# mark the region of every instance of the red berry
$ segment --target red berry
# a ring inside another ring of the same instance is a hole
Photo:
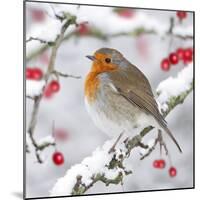
[[[188,48],[184,50],[183,59],[183,61],[187,63],[187,62],[191,62],[193,59],[193,49],[192,48]]]
[[[82,23],[80,24],[79,24],[77,32],[81,35],[86,35],[90,33],[90,29],[88,25],[86,23]]]
[[[182,20],[187,17],[187,12],[183,11],[177,11],[176,14],[179,19]]]
[[[43,76],[43,74],[42,70],[36,67],[37,68],[32,68],[32,79],[36,80],[40,80]]]
[[[165,168],[166,165],[165,160],[161,159],[159,160],[155,160],[153,163],[153,167],[156,168],[161,169]]]
[[[26,70],[26,78],[29,79],[33,79],[33,70],[31,68],[27,67]]]
[[[171,64],[175,64],[174,65],[178,63],[179,61],[178,55],[175,53],[171,53],[169,56],[169,60]]]
[[[169,71],[170,67],[170,63],[168,58],[166,58],[162,60],[161,65],[161,69],[165,71]]]
[[[61,129],[56,129],[54,135],[55,133],[55,138],[61,141],[64,141],[68,139],[68,135],[69,136],[67,131],[63,129],[59,128]]]
[[[153,165],[154,168],[159,168],[159,160],[154,160]]]
[[[127,19],[133,17],[134,15],[134,11],[131,9],[121,9],[118,11],[118,15],[122,17],[127,18]]]
[[[163,167],[164,169],[166,165],[165,160],[161,159],[160,161],[159,159],[159,168],[163,169]]]
[[[170,177],[175,177],[177,175],[177,171],[175,167],[170,167],[169,172]]]
[[[45,15],[44,11],[37,9],[32,9],[31,12],[32,19],[37,22],[40,22],[44,20],[45,19]]]
[[[184,49],[183,48],[179,48],[176,50],[176,54],[177,54],[179,59],[183,59],[184,55]]]
[[[26,77],[27,79],[40,80],[43,76],[43,71],[42,73],[41,69],[37,68],[28,68],[27,66],[26,73]]]
[[[49,99],[50,98],[53,96],[53,93],[50,87],[49,86],[48,84],[44,90],[44,94],[43,92],[44,97]]]
[[[53,162],[57,165],[62,165],[64,162],[64,157],[62,153],[60,152],[54,152],[53,156],[52,157]]]
[[[53,92],[54,93],[59,91],[60,89],[60,85],[58,81],[54,80],[53,80],[49,83],[49,87],[52,93]]]

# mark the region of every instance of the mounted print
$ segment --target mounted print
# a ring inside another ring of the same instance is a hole
[[[24,149],[24,195],[26,199],[86,195],[108,194],[194,188],[194,41],[194,12],[178,10],[161,10],[150,8],[138,8],[46,2],[26,1],[24,5],[24,66],[25,106]]]

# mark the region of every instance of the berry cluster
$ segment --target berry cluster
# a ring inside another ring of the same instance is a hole
[[[159,160],[154,160],[153,165],[154,168],[162,169],[165,168],[166,165],[165,160],[161,159]]]
[[[153,163],[153,167],[157,169],[164,169],[166,167],[166,163],[164,159],[160,159],[158,160],[154,160]],[[170,177],[175,177],[177,175],[177,171],[175,167],[171,166],[168,171]]]
[[[41,69],[37,67],[32,68],[28,67],[26,69],[26,79],[35,80],[41,80],[43,76],[43,73]]]
[[[171,66],[171,65],[175,65],[179,63],[181,61],[183,61],[184,64],[188,64],[188,63],[192,62],[193,58],[193,48],[179,48],[174,52],[170,53],[168,57],[163,59],[161,62],[161,69],[164,71],[169,71]]]
[[[46,98],[50,98],[54,95],[53,94],[57,93],[60,89],[60,85],[58,81],[56,80],[52,80],[51,82],[47,84],[44,90],[44,97]]]
[[[57,80],[53,80],[49,82],[46,86],[44,90],[44,94],[43,94],[45,98],[48,98],[52,97],[53,94],[57,93],[60,89],[60,85],[58,81]],[[26,79],[32,80],[36,80],[38,81],[42,79],[44,75],[41,69],[37,67],[31,68],[32,67],[27,67],[26,70]]]
[[[178,11],[177,10],[176,15],[179,19],[181,21],[186,18],[187,18],[187,12],[185,11]]]

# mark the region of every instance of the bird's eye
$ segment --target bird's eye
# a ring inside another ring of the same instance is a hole
[[[111,61],[111,59],[110,58],[106,58],[105,61],[106,63],[110,63]]]

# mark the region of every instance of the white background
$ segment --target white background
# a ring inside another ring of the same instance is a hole
[[[18,199],[22,193],[23,158],[22,154],[23,112],[23,81],[22,77],[23,71],[22,64],[23,47],[22,43],[23,29],[23,23],[22,19],[23,15],[22,0],[20,1],[13,0],[1,3],[1,34],[0,38],[1,54],[1,60],[4,59],[1,63],[1,76],[0,78],[1,82],[0,86],[1,96],[0,107],[1,125],[1,135],[0,152],[1,156],[0,173],[1,192],[0,194],[2,199]],[[199,149],[196,149],[196,190],[185,190],[162,192],[153,192],[137,193],[122,195],[93,196],[87,197],[81,197],[81,199],[121,199],[119,198],[128,199],[149,199],[150,194],[152,199],[167,199],[176,197],[177,198],[185,199],[198,197],[196,196],[200,194],[200,179],[198,171],[199,165],[199,158],[198,160]],[[69,2],[89,3],[128,6],[154,8],[171,9],[194,10],[199,7],[196,0],[189,0],[176,1],[171,0],[165,1],[147,0],[149,1],[141,0],[136,1],[120,0],[116,1],[112,0],[86,0],[72,1]],[[196,124],[196,145],[197,147],[200,140],[198,133],[199,124]],[[199,74],[199,67],[198,56],[196,59],[196,74]],[[199,77],[196,77],[196,93],[198,98],[198,90],[199,92],[198,81]],[[196,40],[196,56],[198,53],[199,45],[200,45],[198,40]],[[196,121],[198,121],[198,105],[196,105]],[[199,21],[199,11],[196,11],[196,22]],[[199,27],[196,26],[196,35],[197,37],[200,33]]]

